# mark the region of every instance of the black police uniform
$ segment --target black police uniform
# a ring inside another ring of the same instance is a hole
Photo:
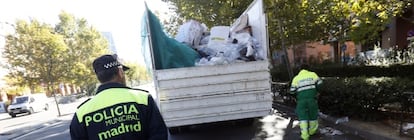
[[[129,140],[168,140],[168,130],[162,117],[152,97],[146,92],[129,88],[119,83],[108,83],[101,85],[98,89],[98,94],[94,97],[80,106],[74,116],[70,126],[70,135],[73,140],[84,140],[88,139],[93,140],[116,139]]]

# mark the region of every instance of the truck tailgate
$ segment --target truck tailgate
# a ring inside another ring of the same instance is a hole
[[[157,92],[160,103],[160,110],[168,127],[180,126],[192,124],[196,124],[219,121],[231,120],[247,118],[260,117],[269,114],[272,102],[270,91],[270,77],[268,69],[269,63],[266,61],[254,61],[252,62],[236,63],[232,64],[211,66],[194,67],[160,70],[155,70],[155,75],[157,79]]]

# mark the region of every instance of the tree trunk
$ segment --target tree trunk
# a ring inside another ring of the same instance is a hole
[[[334,56],[334,61],[335,63],[339,63],[341,59],[340,58],[340,54],[339,50],[340,52],[339,46],[339,42],[337,41],[333,42],[332,41],[333,52],[334,50],[334,54],[333,58]]]

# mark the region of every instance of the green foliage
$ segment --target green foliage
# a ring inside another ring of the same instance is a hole
[[[94,28],[88,24],[84,18],[79,19],[68,13],[62,12],[59,16],[60,22],[56,25],[55,29],[57,33],[63,36],[68,48],[64,53],[66,62],[64,64],[66,68],[63,76],[66,82],[74,84],[83,86],[88,85],[94,85],[97,81],[91,66],[92,63],[95,58],[103,54],[109,53],[107,40]]]
[[[392,17],[400,14],[406,7],[410,5],[411,1],[407,0],[384,0],[376,1],[354,0],[326,0],[322,1],[316,0],[304,0],[300,2],[288,0],[271,0],[266,1],[268,5],[269,27],[270,36],[272,40],[277,39],[276,44],[272,44],[280,47],[281,34],[285,39],[285,43],[294,45],[302,43],[306,41],[322,40],[329,41],[337,40],[341,42],[348,40],[362,43],[379,39],[381,32]],[[283,34],[278,33],[278,26],[280,20],[280,24],[283,28]]]
[[[53,29],[50,25],[42,23],[36,20],[32,20],[31,22],[21,21],[22,20],[16,22],[16,35],[8,35],[6,39],[6,43],[3,54],[9,64],[9,68],[10,72],[8,77],[17,79],[16,84],[22,86],[27,86],[34,92],[35,87],[40,85],[42,81],[49,83],[47,87],[51,87],[53,81],[58,81],[62,80],[60,73],[64,68],[61,65],[64,61],[62,52],[66,50],[66,46],[61,35],[54,34]]]
[[[378,39],[380,33],[392,17],[401,14],[403,10],[411,4],[411,0],[377,0],[373,1],[361,0],[303,0],[299,1],[289,0],[264,0],[269,23],[268,27],[271,45],[271,50],[280,49],[282,37],[287,45],[293,45],[302,43],[306,41],[323,40],[338,40],[342,42],[346,40],[351,40],[362,43]],[[176,30],[178,25],[181,25],[183,20],[194,19],[206,24],[209,28],[214,25],[228,25],[242,13],[252,1],[251,0],[245,1],[223,0],[214,1],[208,0],[163,0],[168,2],[171,6],[172,11],[176,13],[170,20],[165,22],[168,31]],[[280,25],[282,28],[281,33],[279,29]]]
[[[7,76],[8,79],[14,79],[7,82],[12,86],[29,87],[32,93],[36,91],[43,84],[47,87],[48,91],[52,91],[60,83],[69,83],[82,86],[87,89],[88,85],[94,86],[97,81],[93,73],[91,65],[93,59],[101,55],[109,52],[107,42],[96,29],[89,25],[85,19],[78,19],[68,13],[62,12],[59,16],[60,22],[54,27],[46,23],[42,23],[35,19],[28,21],[18,20],[15,24],[15,34],[8,35],[6,39],[6,43],[3,54],[8,63],[9,74]]]
[[[185,21],[193,19],[204,23],[209,27],[220,25],[229,25],[244,12],[245,8],[253,1],[251,0],[236,1],[232,0],[214,0],[216,1],[208,0],[164,0],[171,5],[170,9],[178,15],[172,15],[170,20],[164,22],[166,26],[167,31],[173,35],[177,29],[179,25],[180,25]],[[173,25],[175,26],[168,26]]]
[[[146,67],[141,65],[136,65],[138,64],[134,63],[129,62],[129,63],[124,64],[131,68],[129,70],[125,72],[126,78],[127,78],[127,82],[131,87],[140,85],[140,84],[145,82],[149,80],[149,76],[146,70]]]
[[[357,77],[361,76],[374,77],[380,77],[384,76],[389,77],[401,77],[414,78],[414,73],[411,71],[414,69],[414,65],[395,65],[384,67],[386,66],[348,66],[334,65],[331,65],[327,66],[316,66],[311,68],[311,70],[315,71],[319,76],[324,77]]]
[[[277,82],[283,82],[290,81],[290,79],[286,65],[280,65],[276,67],[273,67],[270,71],[270,72],[272,76],[272,81]]]
[[[380,109],[384,107],[385,104],[389,103],[393,103],[401,101],[402,93],[406,91],[414,91],[414,83],[411,79],[403,78],[387,78],[385,77],[375,78],[357,77],[355,78],[325,78],[323,84],[319,90],[320,94],[319,101],[320,110],[325,113],[336,116],[347,116],[359,118],[372,121],[380,119]]]

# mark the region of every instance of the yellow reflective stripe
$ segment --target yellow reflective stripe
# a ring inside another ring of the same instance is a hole
[[[291,87],[294,87],[299,88],[306,85],[312,85],[316,83],[317,84],[321,84],[322,82],[319,77],[318,77],[316,73],[305,70],[301,70],[298,75],[293,78],[291,85]],[[313,79],[311,80],[303,81],[305,80],[303,79]]]
[[[299,125],[302,131],[306,130],[307,132],[308,128],[308,122],[306,121],[300,121]]]
[[[290,90],[291,92],[294,92],[298,89],[295,87],[291,87]],[[290,93],[292,94],[294,93]]]
[[[311,120],[313,121],[309,121],[309,134],[312,135],[316,133],[318,129],[318,121],[316,120]]]
[[[305,140],[308,140],[310,136],[308,130],[308,122],[306,121],[300,121],[299,125],[301,129],[301,138]]]
[[[323,84],[322,83],[323,81],[319,78],[317,80],[317,85]]]
[[[101,109],[112,106],[117,104],[131,102],[135,102],[139,104],[146,105],[147,107],[148,103],[148,93],[143,92],[141,91],[133,90],[125,88],[111,88],[103,91],[98,94],[79,108],[76,112],[77,117],[80,124],[83,120],[83,116],[89,113],[94,112]]]
[[[311,85],[309,86],[301,87],[297,89],[298,92],[310,89],[313,89],[317,87],[315,85]]]

